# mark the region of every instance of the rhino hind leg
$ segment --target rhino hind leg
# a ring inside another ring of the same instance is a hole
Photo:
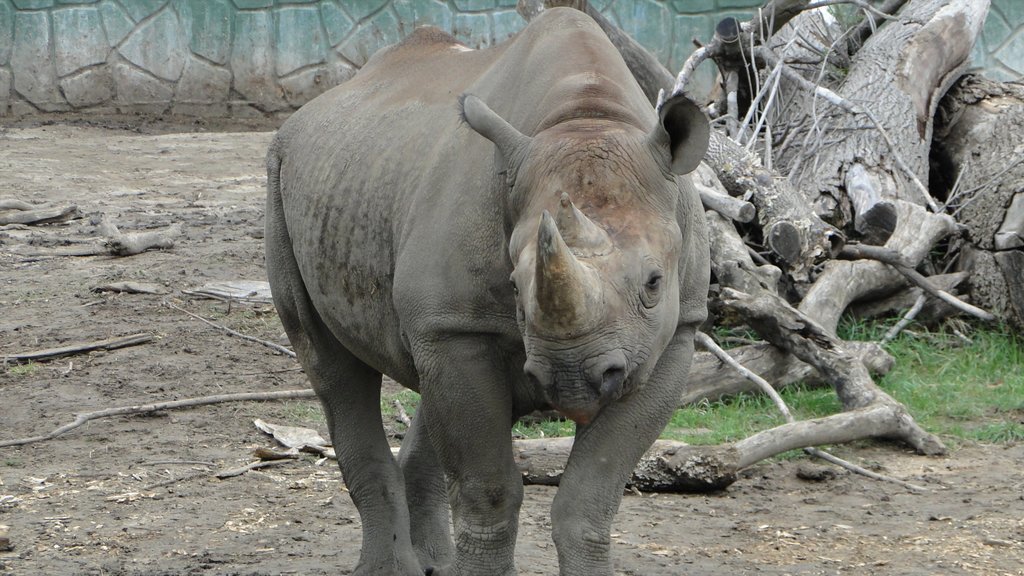
[[[450,518],[445,475],[427,435],[425,419],[422,410],[414,416],[412,424],[403,441],[399,459],[405,481],[406,497],[409,505],[411,536],[413,547],[422,566],[432,569],[451,564],[455,555],[450,534]]]
[[[274,301],[283,325],[306,373],[323,407],[344,480],[362,521],[362,545],[359,564],[353,574],[361,576],[420,576],[424,574],[412,548],[403,474],[392,454],[385,434],[380,410],[381,374],[356,358],[329,330],[310,300],[297,265],[283,215],[276,162],[272,158],[268,176],[269,188],[266,218],[266,260]]]

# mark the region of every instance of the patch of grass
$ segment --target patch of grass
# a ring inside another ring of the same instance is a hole
[[[695,445],[710,445],[737,441],[760,431],[783,424],[785,420],[767,396],[744,393],[734,397],[712,402],[704,402],[677,410],[671,421],[662,434],[663,438],[683,441]],[[838,400],[831,389],[813,389],[798,385],[783,390],[779,393],[796,419],[809,419],[834,413],[840,409]]]
[[[513,433],[514,437],[535,438],[575,436],[575,423],[570,420],[562,419],[555,420],[550,420],[531,422],[517,422],[513,427]]]
[[[326,425],[326,419],[324,415],[319,402],[315,400],[295,400],[282,403],[281,410],[286,420],[283,424],[292,425],[312,425],[319,426]]]
[[[13,376],[29,376],[35,374],[39,368],[38,364],[32,361],[22,364],[12,364],[7,367],[7,372]]]
[[[967,342],[951,330],[906,332],[885,347],[896,359],[895,369],[877,382],[897,400],[905,404],[920,425],[954,444],[960,441],[994,443],[1009,443],[1024,440],[1024,342],[1007,328],[976,330]],[[769,399],[756,395],[742,395],[735,398],[679,409],[662,436],[695,444],[714,444],[734,441],[785,422]],[[780,393],[798,420],[836,414],[841,408],[833,390],[795,386]],[[843,339],[878,341],[892,323],[862,323],[845,319],[838,331]]]
[[[898,359],[894,368],[879,384],[898,400],[904,403],[922,426],[935,433],[978,442],[1014,442],[1024,437],[1024,341],[1006,328],[993,330],[979,330],[970,335],[970,342],[965,342],[960,336],[944,331],[901,335],[886,348]]]

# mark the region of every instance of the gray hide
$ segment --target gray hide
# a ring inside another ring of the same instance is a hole
[[[703,211],[687,176],[704,155],[708,123],[691,101],[675,97],[657,115],[602,31],[583,12],[552,8],[507,43],[485,50],[471,51],[437,29],[420,29],[403,43],[378,53],[354,78],[307,104],[284,124],[268,151],[267,270],[281,320],[324,408],[343,475],[362,520],[363,544],[355,574],[514,575],[513,554],[523,487],[512,455],[510,429],[520,415],[552,406],[577,422],[576,441],[552,507],[552,526],[562,575],[610,575],[610,526],[631,469],[669,419],[685,385],[695,328],[705,319],[709,261]],[[391,457],[379,410],[381,373],[421,393],[421,403],[396,463]]]

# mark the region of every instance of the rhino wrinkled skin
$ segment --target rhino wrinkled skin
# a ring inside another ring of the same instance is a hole
[[[419,29],[404,42],[378,53],[354,78],[305,105],[283,125],[269,149],[266,254],[268,273],[280,319],[322,404],[345,482],[362,519],[363,542],[356,575],[515,575],[513,554],[523,487],[513,456],[510,430],[517,418],[535,409],[553,407],[578,423],[575,443],[552,506],[552,529],[562,575],[611,575],[610,525],[632,468],[667,423],[685,385],[696,327],[706,318],[709,260],[703,210],[686,174],[695,168],[707,147],[708,125],[698,108],[684,97],[674,97],[656,114],[602,30],[582,12],[552,8],[503,45],[472,51],[437,29]],[[395,462],[391,455],[379,412],[382,373],[421,394],[421,403]]]

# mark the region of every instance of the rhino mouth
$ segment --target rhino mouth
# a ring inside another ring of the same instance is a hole
[[[578,424],[587,424],[594,419],[602,409],[622,396],[631,373],[623,355],[615,353],[598,356],[582,363],[580,368],[569,371],[549,372],[539,363],[527,361],[524,371],[531,382],[543,395],[546,402],[555,410]]]

